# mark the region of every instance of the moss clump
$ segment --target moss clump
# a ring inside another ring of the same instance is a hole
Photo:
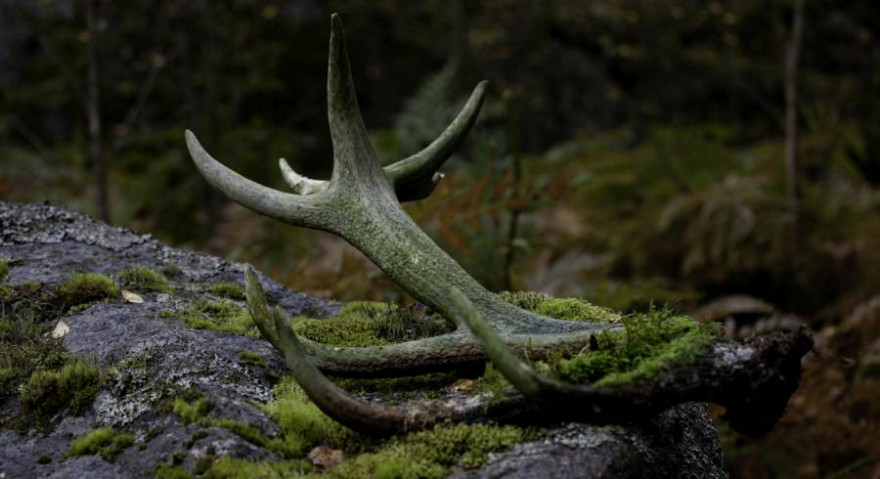
[[[57,371],[38,370],[33,372],[28,380],[22,387],[20,401],[25,408],[43,418],[48,418],[66,409],[75,415],[81,414],[91,405],[100,386],[101,378],[95,365],[81,360],[74,360]]]
[[[245,350],[240,352],[238,356],[240,360],[246,364],[257,367],[265,368],[267,364],[264,358],[258,354],[248,350]]]
[[[117,276],[119,284],[123,288],[140,292],[160,292],[165,293],[171,291],[171,286],[166,277],[162,274],[142,266],[124,268]]]
[[[180,466],[175,465],[161,464],[154,472],[154,479],[191,479],[192,475],[187,470]],[[231,476],[234,477],[243,477],[241,476]]]
[[[335,477],[438,478],[447,476],[451,466],[459,466],[467,469],[480,467],[487,461],[488,454],[514,445],[532,436],[533,433],[514,426],[449,424],[437,426],[433,429],[414,433],[392,439],[374,451],[358,455],[345,461],[332,471]]]
[[[168,278],[176,278],[184,275],[183,271],[176,265],[171,263],[167,263],[161,268],[161,273]]]
[[[188,308],[180,310],[163,311],[160,315],[164,318],[181,320],[189,327],[197,329],[205,329],[255,337],[260,335],[249,312],[241,306],[229,300],[215,301],[200,300]]]
[[[577,298],[554,298],[544,293],[528,291],[511,292],[506,291],[498,293],[500,297],[507,302],[526,310],[558,319],[573,321],[596,322],[614,322],[621,320],[621,315],[609,309],[595,305],[583,299]]]
[[[346,317],[352,316],[369,317],[374,317],[379,314],[393,309],[393,305],[391,303],[383,302],[361,301],[353,301],[345,304],[339,311],[337,316]]]
[[[181,398],[174,399],[173,408],[173,412],[179,416],[187,423],[201,423],[207,416],[211,409],[211,404],[206,398],[200,398],[191,403]]]
[[[299,386],[291,379],[287,379],[278,384],[273,391],[276,397],[276,401],[260,406],[262,410],[277,423],[284,433],[275,446],[285,453],[284,457],[292,458],[301,457],[308,453],[312,448],[321,444],[342,444],[355,437],[354,433],[332,420],[319,410],[308,398]]]
[[[69,278],[58,288],[58,294],[65,306],[70,307],[111,298],[118,296],[118,289],[112,280],[106,275],[95,273],[80,273]]]
[[[233,300],[240,301],[245,300],[245,291],[241,286],[235,283],[215,283],[208,288],[209,291],[216,296]]]
[[[576,298],[547,298],[539,304],[535,310],[538,314],[571,321],[594,322],[613,322],[621,320],[622,316],[619,314],[606,308],[594,305],[585,300]]]
[[[25,285],[20,285],[16,287],[16,302],[12,303],[2,302],[2,308],[13,313],[11,317],[0,317],[0,397],[17,393],[19,386],[30,378],[31,374],[37,370],[52,370],[60,368],[67,362],[68,357],[66,349],[61,345],[61,340],[52,338],[48,333],[52,324],[43,321],[40,300],[36,295],[39,290]]]
[[[126,433],[115,433],[114,428],[100,428],[92,431],[86,435],[75,439],[70,445],[63,458],[77,457],[84,455],[99,454],[101,458],[109,462],[113,462],[118,455],[134,443],[134,439],[133,435]]]
[[[316,320],[300,317],[294,318],[293,327],[297,333],[311,340],[331,345],[359,347],[383,345],[437,335],[452,331],[455,325],[438,315],[426,312],[423,307],[416,305],[394,305],[387,303],[363,302],[352,302],[343,307],[337,316],[328,319]]]
[[[314,471],[314,467],[308,460],[278,461],[269,461],[253,462],[229,456],[225,456],[211,463],[202,477],[214,479],[261,478],[281,478],[300,477]]]
[[[293,319],[293,329],[298,335],[314,341],[330,345],[355,347],[385,345],[388,341],[378,336],[375,320],[357,316],[339,316],[322,320],[316,320],[300,317]]]
[[[616,332],[605,332],[599,335],[593,348],[567,360],[561,360],[551,367],[560,379],[575,383],[591,383],[598,387],[614,387],[651,377],[669,366],[693,361],[701,350],[718,336],[717,328],[701,324],[688,317],[674,316],[670,310],[653,309],[649,312],[623,318],[625,330]]]
[[[10,269],[10,265],[8,261],[4,260],[0,260],[0,281],[6,280],[5,279],[8,274]]]
[[[518,291],[514,292],[510,291],[503,291],[498,293],[498,294],[503,300],[520,308],[530,311],[535,312],[541,303],[552,297],[544,293],[529,291]]]

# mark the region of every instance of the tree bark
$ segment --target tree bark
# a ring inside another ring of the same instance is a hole
[[[787,194],[791,210],[797,220],[799,213],[798,168],[798,161],[797,96],[797,83],[798,63],[801,52],[804,23],[803,13],[804,5],[804,0],[793,0],[793,13],[791,35],[786,52],[785,65],[785,100],[786,104],[785,113],[785,144],[784,151],[786,167],[787,185]]]
[[[89,152],[92,165],[96,191],[95,203],[97,213],[100,219],[106,223],[110,223],[110,210],[108,194],[107,169],[102,147],[102,130],[100,114],[100,103],[98,63],[95,46],[97,33],[94,20],[94,9],[96,0],[84,0],[86,27],[88,34],[88,41],[86,45],[87,63],[87,90],[86,111],[88,120]]]

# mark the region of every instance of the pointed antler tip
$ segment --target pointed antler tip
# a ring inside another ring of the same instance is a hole
[[[342,25],[341,16],[337,13],[334,12],[331,16],[331,31],[334,33],[341,33]]]

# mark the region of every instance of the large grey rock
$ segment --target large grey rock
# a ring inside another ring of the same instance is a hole
[[[262,339],[184,327],[180,322],[161,318],[160,312],[181,307],[174,295],[146,293],[142,305],[118,300],[96,305],[63,319],[71,327],[63,342],[72,353],[95,358],[103,369],[110,371],[90,411],[79,417],[64,417],[49,433],[0,431],[0,478],[57,477],[151,477],[156,467],[173,461],[190,469],[205,455],[230,455],[251,459],[274,459],[273,454],[224,429],[187,425],[167,408],[167,401],[173,394],[197,387],[212,403],[211,417],[232,419],[251,425],[267,436],[278,435],[279,427],[253,404],[272,400],[271,388],[283,366],[280,356]],[[600,478],[627,477],[725,477],[717,433],[703,405],[685,404],[667,411],[646,424],[622,426],[559,425],[542,440],[522,444],[493,455],[483,470],[459,472],[457,477],[577,477]],[[78,271],[114,274],[126,267],[141,265],[159,269],[173,264],[183,272],[172,281],[177,285],[207,282],[241,282],[244,265],[167,247],[149,237],[103,224],[86,216],[55,207],[0,203],[0,258],[25,260],[10,270],[7,285],[33,281],[55,285]],[[110,463],[94,455],[60,460],[73,438],[105,425],[133,433],[137,442]],[[324,301],[289,291],[264,276],[260,276],[271,302],[279,305],[289,314],[332,315],[340,304]],[[256,352],[268,362],[266,369],[245,364],[237,355],[244,350]],[[16,398],[0,398],[0,419],[19,410]]]

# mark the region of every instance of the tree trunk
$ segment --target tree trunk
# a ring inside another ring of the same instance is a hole
[[[96,210],[100,220],[110,224],[110,210],[108,196],[107,173],[106,164],[103,155],[100,110],[100,101],[98,81],[98,63],[95,46],[97,33],[94,20],[94,7],[97,0],[84,0],[85,19],[88,36],[88,41],[86,45],[87,61],[87,90],[86,111],[88,120],[89,152],[92,165],[96,191]]]
[[[787,185],[787,194],[791,210],[796,220],[799,215],[798,166],[797,149],[798,136],[797,123],[797,71],[801,48],[804,19],[803,18],[804,0],[793,0],[793,15],[790,41],[786,50],[785,67],[785,100],[786,104],[785,113],[785,148],[784,152],[786,165]]]

